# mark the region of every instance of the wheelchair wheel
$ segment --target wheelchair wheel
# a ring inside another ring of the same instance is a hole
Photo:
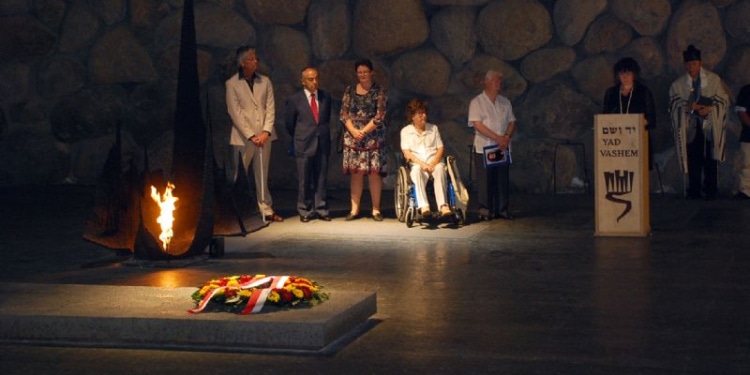
[[[409,184],[409,177],[406,168],[400,167],[398,170],[398,175],[396,179],[394,191],[394,208],[397,219],[401,222],[404,222],[408,206]]]
[[[404,221],[405,221],[408,228],[411,228],[414,223],[415,215],[415,210],[413,207],[409,207],[406,211],[404,215]]]

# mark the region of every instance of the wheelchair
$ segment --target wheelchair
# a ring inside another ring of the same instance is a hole
[[[420,223],[434,218],[437,216],[423,217],[419,211],[415,186],[411,180],[409,172],[410,170],[408,163],[403,162],[399,168],[394,190],[394,199],[395,211],[398,221],[406,223],[407,227],[412,227],[414,223]],[[446,198],[448,204],[452,212],[450,219],[454,224],[463,225],[466,223],[467,208],[469,203],[469,198],[468,191],[463,184],[456,166],[457,163],[455,157],[449,155],[446,159],[446,167],[448,176],[446,186],[447,191]],[[433,191],[429,186],[433,184],[431,177],[427,185],[428,196]],[[438,210],[430,210],[436,213]]]

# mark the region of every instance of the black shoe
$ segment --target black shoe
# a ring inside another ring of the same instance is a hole
[[[305,223],[311,221],[310,216],[300,216],[300,221]]]
[[[345,221],[351,221],[357,219],[359,215],[358,213],[351,213],[351,212],[346,216]]]
[[[328,222],[332,221],[332,218],[328,215],[320,215],[319,218],[320,220]]]
[[[381,213],[374,213],[372,216],[373,220],[378,221],[378,222],[383,221],[383,218]]]
[[[750,196],[742,192],[737,192],[733,197],[733,199],[738,200],[746,200],[750,199]]]
[[[487,208],[480,208],[478,211],[478,217],[479,221],[489,221],[493,219],[492,215]]]
[[[686,192],[687,192],[686,198],[690,200],[695,200],[702,199],[701,189],[692,189],[688,188]]]
[[[501,219],[510,220],[514,220],[514,217],[510,214],[506,212],[503,212],[497,215],[497,217]]]

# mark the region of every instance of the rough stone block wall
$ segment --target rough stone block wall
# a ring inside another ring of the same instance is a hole
[[[353,61],[364,56],[375,61],[376,79],[389,89],[389,137],[395,171],[399,129],[407,123],[403,115],[406,102],[416,96],[430,103],[429,121],[440,125],[449,153],[457,156],[465,177],[468,173],[468,149],[473,132],[466,126],[468,103],[481,89],[481,79],[487,68],[499,69],[505,74],[504,93],[513,101],[519,129],[514,140],[514,165],[511,175],[513,190],[540,193],[552,190],[551,167],[555,145],[563,139],[585,143],[588,158],[562,147],[557,162],[557,187],[565,189],[583,178],[581,163],[593,166],[593,116],[599,112],[605,89],[613,84],[612,66],[619,57],[633,56],[642,66],[642,78],[655,94],[659,110],[657,127],[653,132],[656,159],[666,191],[682,191],[682,178],[677,166],[667,112],[667,93],[670,83],[683,73],[681,51],[691,43],[703,51],[704,66],[722,75],[733,95],[750,80],[750,0],[200,0],[195,7],[200,79],[205,115],[209,114],[214,136],[213,142],[219,165],[223,166],[230,125],[224,101],[224,82],[234,71],[233,54],[238,45],[256,45],[261,61],[261,71],[272,78],[278,112],[289,95],[299,89],[299,71],[308,64],[320,68],[322,86],[340,101],[344,88],[355,81]],[[152,169],[168,168],[174,112],[182,0],[1,0],[0,5],[0,186],[59,183],[67,179],[92,184],[100,171],[118,122],[125,128],[126,158],[139,166],[147,149]],[[274,146],[270,183],[273,188],[295,188],[294,162],[287,154],[289,139],[277,115],[278,140]],[[720,188],[725,195],[733,191],[739,158],[739,123],[734,113],[730,114],[728,160],[720,167]],[[340,155],[333,155],[329,179],[333,188],[348,188],[348,180],[340,174]]]

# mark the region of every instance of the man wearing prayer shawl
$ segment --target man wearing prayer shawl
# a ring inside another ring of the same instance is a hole
[[[726,120],[727,110],[730,104],[728,91],[718,75],[703,68],[701,58],[701,52],[691,44],[683,53],[683,57],[686,74],[673,82],[669,90],[671,122],[678,156],[683,176],[687,176],[686,195],[688,199],[699,199],[704,193],[706,199],[712,199],[717,195],[718,175],[718,162],[725,161]],[[703,185],[701,190],[701,180],[703,176]]]

